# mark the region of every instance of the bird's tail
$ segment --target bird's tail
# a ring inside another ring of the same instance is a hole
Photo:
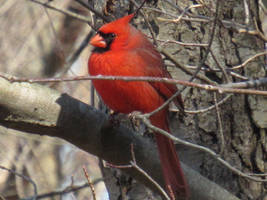
[[[171,140],[165,136],[159,133],[156,133],[155,135],[161,162],[162,170],[165,182],[165,186],[168,194],[172,200],[183,199],[188,199],[189,197],[189,191],[188,186],[183,173],[178,156],[175,149],[175,146],[172,140]],[[159,123],[155,124],[158,127],[170,133],[167,121],[166,123],[160,125]],[[153,122],[151,123],[154,124]]]

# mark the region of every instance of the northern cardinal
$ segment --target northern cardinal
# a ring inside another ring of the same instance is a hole
[[[88,66],[90,75],[136,76],[163,77],[171,78],[171,76],[165,68],[160,54],[146,36],[129,23],[134,16],[134,13],[102,26],[94,37],[90,40],[90,44],[95,47],[89,59]],[[116,112],[125,113],[130,113],[134,111],[139,111],[144,113],[148,113],[156,109],[160,106],[177,91],[176,85],[158,82],[150,82],[140,81],[128,82],[120,80],[93,80],[93,84],[96,90],[99,94],[106,105]],[[166,189],[169,196],[173,199],[179,198],[188,199],[189,197],[188,187],[180,165],[174,144],[171,140],[159,133],[155,133],[156,140],[158,147]],[[169,132],[168,119],[168,108],[165,108],[150,117],[151,123],[155,126]],[[183,107],[183,101],[179,95],[174,101],[175,104]]]

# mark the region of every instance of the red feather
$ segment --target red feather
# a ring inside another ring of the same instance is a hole
[[[90,43],[96,47],[91,54],[88,65],[90,75],[134,76],[165,77],[172,78],[164,67],[163,62],[159,53],[145,35],[129,24],[130,20],[134,17],[134,13],[102,26],[99,30],[98,34],[91,39]],[[97,91],[102,98],[106,105],[116,112],[126,113],[130,113],[134,111],[140,111],[144,113],[150,112],[156,109],[160,106],[177,91],[176,85],[159,82],[147,82],[143,81],[129,82],[118,80],[114,81],[108,80],[92,80]],[[188,189],[173,142],[161,134],[155,133],[162,166],[162,169],[167,191],[170,197],[184,198],[188,199],[189,195]],[[167,107],[150,118],[152,124],[169,132],[167,116]],[[175,101],[176,105],[183,107],[182,99],[179,95]]]

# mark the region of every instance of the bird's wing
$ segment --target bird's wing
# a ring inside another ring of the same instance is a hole
[[[163,62],[159,53],[153,49],[148,50],[145,48],[141,49],[138,49],[136,52],[138,56],[134,56],[139,59],[135,65],[139,67],[139,68],[143,68],[144,76],[157,77],[172,78],[170,74],[164,66]],[[175,84],[170,84],[162,82],[149,82],[149,83],[163,98],[167,100],[169,98],[178,91],[178,90]],[[181,97],[181,95],[178,95],[174,102],[178,108],[182,110],[183,112],[184,106],[183,101]],[[139,62],[142,65],[138,65]]]

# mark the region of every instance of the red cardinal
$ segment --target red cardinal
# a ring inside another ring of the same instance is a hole
[[[145,35],[131,25],[129,23],[134,16],[134,13],[104,25],[103,25],[95,36],[91,39],[90,44],[95,47],[89,59],[88,67],[90,75],[136,76],[163,77],[172,78],[164,67],[163,62],[159,53]],[[128,114],[134,111],[139,111],[144,113],[148,113],[156,109],[160,106],[177,91],[176,85],[158,82],[147,82],[143,81],[129,82],[118,80],[114,81],[110,80],[93,80],[94,86],[101,97],[107,106],[116,112],[124,113]],[[181,168],[174,144],[171,140],[161,134],[155,133],[167,192],[172,199],[179,198],[183,198],[188,199],[189,194],[188,187]],[[169,132],[167,115],[168,109],[166,108],[150,117],[151,123],[156,126]],[[183,107],[183,102],[180,96],[174,101],[176,105]]]

